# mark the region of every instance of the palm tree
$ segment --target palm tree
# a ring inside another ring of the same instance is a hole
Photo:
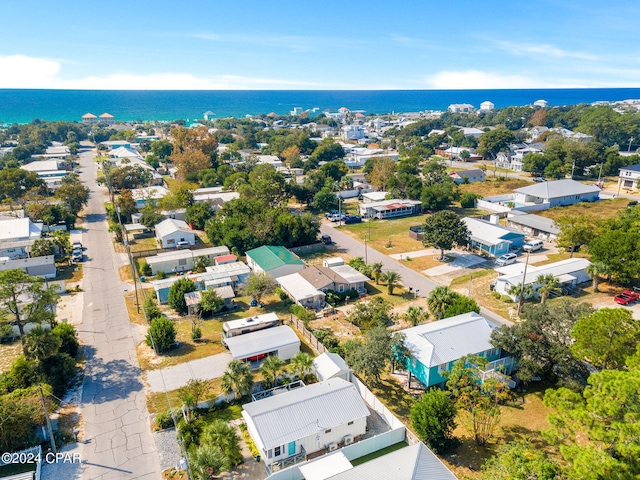
[[[221,379],[221,388],[223,393],[228,394],[233,392],[234,396],[234,399],[250,394],[253,388],[254,380],[253,374],[251,372],[249,364],[237,359],[234,359],[228,364],[227,369],[224,373]]]
[[[606,265],[602,262],[597,261],[591,263],[586,269],[586,273],[592,277],[592,284],[594,292],[599,292],[599,288],[600,276],[602,274],[606,274],[607,270]]]
[[[303,379],[307,373],[311,370],[313,360],[309,354],[305,352],[300,352],[291,359],[289,366],[292,374],[301,379]]]
[[[262,375],[264,382],[273,386],[276,384],[279,374],[284,371],[284,361],[276,356],[268,356],[261,365],[260,372]]]
[[[429,314],[423,307],[419,306],[410,306],[407,310],[404,315],[404,319],[410,323],[415,326],[424,322],[429,319]]]
[[[516,297],[516,299],[520,298],[521,294],[522,294],[523,299],[530,298],[533,294],[533,288],[531,284],[525,285],[524,290],[521,283],[516,285],[512,285],[508,290],[508,294],[512,296]]]
[[[229,470],[232,466],[230,460],[227,458],[219,447],[215,445],[203,444],[189,454],[189,461],[190,467],[197,480],[208,480],[223,471]]]
[[[371,273],[375,280],[376,284],[379,284],[379,280],[381,275],[382,275],[382,270],[383,266],[382,262],[376,262],[371,265]]]
[[[239,437],[236,428],[228,424],[223,419],[215,419],[207,428],[204,432],[206,443],[218,446],[231,465],[236,465],[242,462],[243,458],[239,442]]]
[[[456,294],[446,286],[439,286],[432,290],[427,299],[427,304],[432,314],[439,320],[443,318],[446,308],[456,299]]]
[[[32,359],[36,359],[41,362],[54,355],[57,353],[61,345],[61,339],[49,330],[45,330],[41,326],[37,326],[24,336],[25,346],[25,350],[27,358]]]
[[[541,275],[536,279],[536,283],[541,285],[537,290],[538,294],[540,294],[541,304],[544,304],[549,295],[555,293],[561,293],[562,291],[561,285],[559,281],[556,277],[551,274]]]
[[[401,275],[397,272],[391,270],[382,274],[381,278],[387,285],[388,294],[393,296],[393,290],[402,279]]]

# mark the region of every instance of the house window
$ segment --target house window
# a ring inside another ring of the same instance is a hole
[[[438,366],[438,372],[439,374],[444,372],[448,370],[448,363],[445,363]]]
[[[327,429],[326,431],[325,429],[325,434],[327,434],[331,432],[331,429]]]
[[[186,264],[186,259],[179,259],[178,261],[178,265],[181,266],[187,265]]]
[[[338,287],[338,292],[344,292],[344,285],[340,284]]]
[[[348,422],[347,426],[348,424],[348,426],[353,425],[354,422],[353,421],[349,421],[351,422]]]
[[[267,452],[267,456],[270,460],[273,456],[273,450],[271,449],[270,448]]]
[[[274,452],[274,456],[276,456],[276,457],[281,455],[281,447],[279,446],[277,447],[275,447]]]
[[[168,245],[171,245],[175,243],[175,239],[168,239],[167,242]]]

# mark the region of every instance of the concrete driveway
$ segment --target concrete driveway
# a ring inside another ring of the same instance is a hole
[[[163,392],[166,390],[171,391],[186,385],[192,379],[209,380],[222,377],[232,357],[230,353],[222,353],[212,356],[183,363],[162,369],[148,371],[146,378],[149,390],[153,392]]]

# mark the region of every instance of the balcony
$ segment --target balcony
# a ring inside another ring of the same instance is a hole
[[[300,463],[307,462],[307,455],[306,451],[302,445],[300,445],[301,451],[294,455],[267,465],[265,461],[267,473],[270,475],[276,472]]]

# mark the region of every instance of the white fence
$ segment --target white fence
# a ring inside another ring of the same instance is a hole
[[[388,425],[393,429],[405,427],[403,423],[386,407],[377,398],[355,375],[351,375],[351,381],[367,404],[383,417]]]
[[[13,463],[23,463],[32,462],[36,464],[36,469],[35,473],[34,480],[41,480],[41,469],[42,449],[40,445],[37,446],[32,447],[16,452],[11,453],[13,459],[17,459],[19,462],[4,462],[0,459],[0,466],[4,466]],[[12,477],[7,477],[8,480]]]

